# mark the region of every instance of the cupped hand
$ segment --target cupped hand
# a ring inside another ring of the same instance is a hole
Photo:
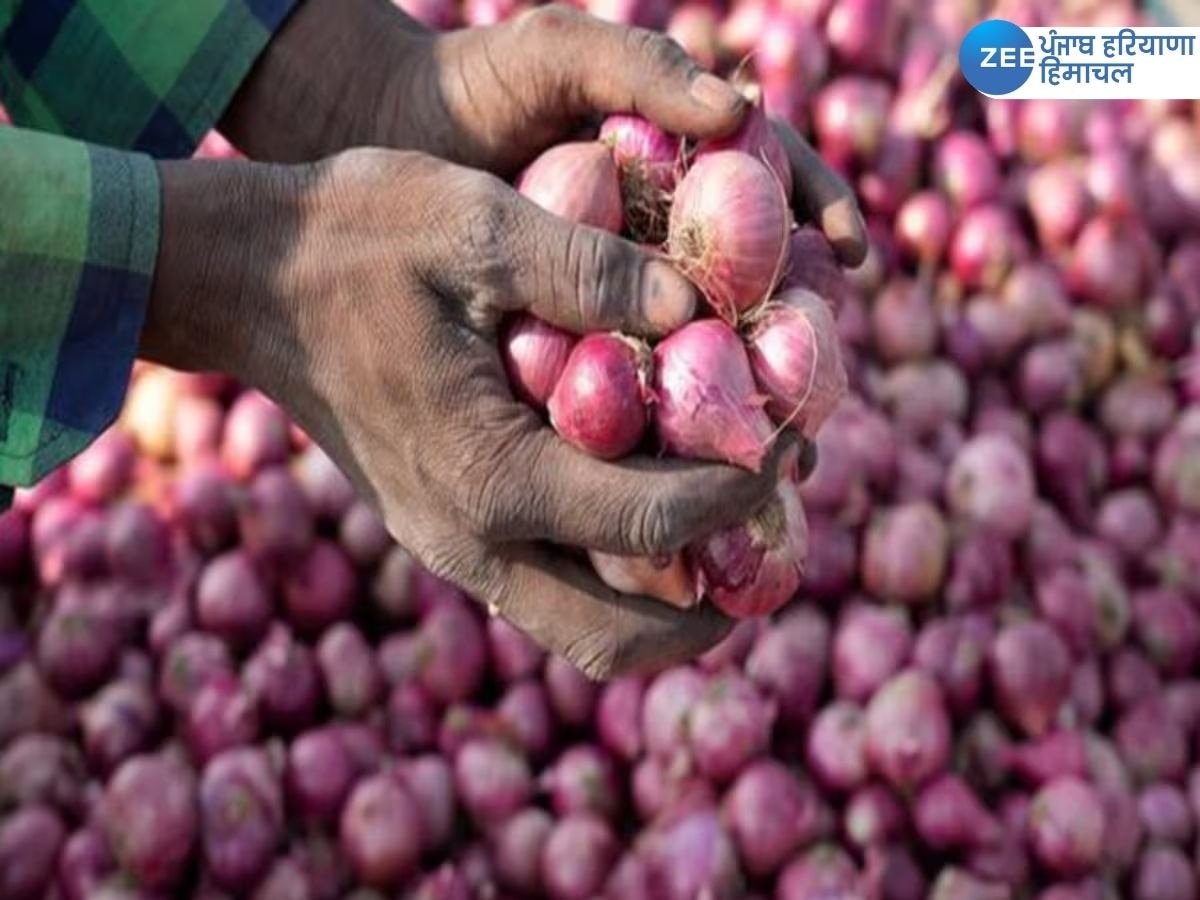
[[[573,331],[614,328],[653,337],[689,320],[697,301],[693,287],[668,264],[607,233],[573,225],[542,211],[495,177],[411,152],[359,149],[313,166],[163,163],[163,238],[142,348],[146,356],[181,368],[222,368],[265,390],[286,407],[380,509],[393,536],[434,572],[463,586],[507,619],[593,676],[658,667],[693,656],[723,636],[730,623],[705,605],[688,611],[611,591],[570,548],[592,548],[622,554],[668,554],[705,533],[744,518],[769,496],[789,442],[783,440],[761,475],[719,465],[643,458],[608,463],[587,457],[557,438],[533,411],[512,399],[497,349],[495,327],[503,314],[522,309]]]
[[[254,158],[287,161],[309,161],[352,146],[367,145],[412,149],[509,178],[546,148],[611,112],[638,112],[668,131],[696,139],[726,135],[739,125],[747,102],[730,84],[701,69],[673,40],[659,33],[607,23],[562,4],[539,7],[495,26],[435,34],[380,0],[306,0],[270,46],[223,121],[222,128]],[[801,220],[811,220],[822,228],[845,264],[858,265],[866,251],[865,229],[850,189],[787,123],[777,122],[794,169],[794,204]]]

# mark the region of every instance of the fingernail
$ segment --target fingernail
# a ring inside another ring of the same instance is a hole
[[[743,101],[742,95],[731,85],[726,81],[710,73],[703,73],[695,78],[690,89],[691,96],[700,104],[716,112],[728,112],[739,106]]]
[[[664,260],[652,259],[645,263],[642,284],[641,309],[646,322],[658,333],[668,333],[690,321],[695,312],[697,299],[695,290],[687,279]]]

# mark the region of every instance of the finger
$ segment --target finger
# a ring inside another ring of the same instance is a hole
[[[545,211],[515,194],[517,224],[509,232],[507,278],[495,300],[507,309],[522,309],[573,332],[617,330],[648,337],[666,335],[692,319],[699,299],[693,285],[666,260],[608,232],[568,222]]]
[[[559,5],[533,11],[521,24],[521,41],[528,41],[534,53],[550,55],[551,71],[558,73],[560,93],[569,106],[568,113],[577,117],[595,112],[640,114],[669,132],[695,138],[723,136],[736,129],[746,110],[746,99],[729,83],[707,72],[670,37],[643,29],[618,26]]]
[[[604,585],[585,563],[541,545],[523,544],[492,550],[480,546],[478,563],[463,571],[466,580],[448,576],[487,603],[489,607],[549,651],[563,657],[593,679],[606,679],[626,674],[654,671],[689,660],[718,642],[732,628],[732,623],[707,603],[684,610],[644,597],[620,594]]]
[[[493,474],[495,489],[483,508],[493,510],[482,535],[493,541],[539,540],[623,555],[658,556],[672,553],[710,533],[746,520],[772,496],[782,468],[795,456],[794,437],[782,435],[759,473],[713,463],[641,457],[612,462],[595,459],[575,449],[544,427],[528,433],[506,457],[516,461]]]
[[[858,266],[866,256],[867,248],[866,228],[852,190],[788,124],[775,120],[775,125],[789,157],[793,172],[793,200],[800,212],[808,214],[826,235],[844,265]]]

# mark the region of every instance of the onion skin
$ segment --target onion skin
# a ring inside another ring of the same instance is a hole
[[[940,687],[930,676],[916,669],[909,669],[895,676],[873,696],[866,712],[866,739],[867,755],[873,769],[899,789],[917,787],[945,768],[950,756],[950,724]]]
[[[629,453],[639,444],[647,426],[647,389],[652,364],[649,349],[641,341],[614,334],[592,334],[581,339],[571,353],[547,404],[551,422],[558,434],[570,443],[589,454],[604,459],[616,459]]]
[[[748,352],[756,383],[769,397],[767,410],[777,422],[791,426],[807,438],[812,438],[847,392],[847,381],[832,313],[828,305],[817,294],[801,289],[792,289],[773,298],[757,315],[749,337]]]
[[[577,142],[557,145],[544,152],[522,173],[517,183],[518,191],[545,210],[568,220],[618,234],[625,225],[619,173],[610,148],[599,142]]]
[[[608,117],[600,127],[599,141],[610,147],[619,172],[625,224],[632,238],[638,242],[660,244],[666,237],[669,197],[674,188],[681,163],[682,139],[670,135],[640,116],[620,114]]]
[[[1070,877],[1088,873],[1102,860],[1105,819],[1102,803],[1095,789],[1077,777],[1062,777],[1044,786],[1035,797],[1030,808],[1029,821],[1032,848],[1038,859],[1051,871]]]
[[[709,319],[691,322],[659,343],[654,350],[655,425],[662,448],[680,457],[736,464],[757,473],[774,440],[774,430],[758,396],[749,360],[736,333],[721,321]]]
[[[724,613],[736,619],[767,615],[783,606],[792,598],[802,581],[807,553],[807,525],[796,482],[785,476],[777,485],[775,496],[762,510],[746,522],[721,531],[685,549],[685,555],[704,594]]]
[[[537,409],[544,409],[567,364],[570,353],[576,342],[575,337],[530,315],[520,314],[508,323],[501,337],[500,346],[509,382],[518,398]]]
[[[792,217],[781,182],[764,163],[740,151],[727,150],[709,154],[697,160],[678,185],[672,203],[668,228],[668,253],[680,268],[701,290],[715,311],[732,323],[743,313],[768,299],[786,269]]]
[[[646,595],[681,608],[691,607],[699,601],[700,595],[681,553],[676,553],[666,557],[626,557],[589,550],[589,558],[595,571],[606,584],[621,593]]]
[[[698,161],[708,155],[728,150],[741,151],[763,162],[779,181],[787,198],[792,197],[793,179],[790,161],[782,142],[761,106],[753,104],[743,118],[741,126],[732,134],[723,138],[706,140],[699,143],[693,158]]]

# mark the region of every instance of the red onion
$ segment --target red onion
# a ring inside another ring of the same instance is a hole
[[[993,635],[993,626],[985,616],[969,615],[959,618],[933,619],[922,628],[913,649],[913,663],[931,674],[940,682],[952,711],[963,714],[974,708],[981,693],[987,647]]]
[[[666,238],[669,194],[674,188],[678,171],[681,167],[681,140],[668,134],[640,115],[610,115],[601,126],[599,140],[610,148],[620,175],[621,194],[624,206],[624,220],[632,237],[639,242],[660,243]]]
[[[848,701],[835,701],[820,711],[813,721],[807,737],[806,759],[816,778],[826,787],[832,790],[849,791],[862,785],[868,776],[866,752],[866,721],[861,707]]]
[[[860,876],[852,860],[843,850],[832,844],[819,844],[797,857],[784,868],[777,881],[775,897],[779,900],[814,900],[825,897],[848,897],[862,896],[859,881]]]
[[[419,681],[434,698],[443,702],[463,701],[475,692],[483,678],[486,665],[486,648],[485,637],[476,616],[464,608],[448,605],[440,605],[431,610],[422,622],[419,631]]]
[[[837,58],[846,66],[871,71],[889,69],[895,52],[900,21],[898,13],[886,0],[834,0],[826,24],[826,37]]]
[[[232,891],[244,891],[261,879],[270,864],[274,850],[282,835],[284,824],[283,801],[279,783],[266,751],[255,748],[239,748],[226,751],[215,758],[204,768],[199,787],[202,846],[207,872],[217,884]]]
[[[1147,256],[1151,251],[1144,245],[1150,238],[1134,226],[1103,219],[1094,219],[1084,228],[1075,245],[1069,276],[1073,288],[1083,299],[1107,309],[1128,305],[1140,300],[1147,276],[1148,263]]]
[[[901,801],[893,791],[880,784],[869,784],[857,790],[847,799],[843,819],[843,828],[848,839],[857,847],[868,850],[878,847],[902,836],[907,823],[907,815]]]
[[[704,692],[706,681],[698,671],[690,667],[683,666],[671,669],[658,676],[649,684],[644,697],[641,722],[646,748],[652,754],[668,758],[684,745],[687,732],[687,717],[692,706]]]
[[[818,295],[804,289],[792,289],[776,297],[755,316],[749,338],[749,357],[757,384],[768,396],[767,410],[778,422],[792,426],[811,439],[837,405],[846,391],[846,374],[842,363],[831,309]]]
[[[122,867],[142,885],[151,889],[166,889],[177,883],[187,865],[199,827],[195,778],[192,772],[179,761],[167,755],[132,757],[121,766],[107,784],[101,808],[101,821],[111,848]]]
[[[589,13],[602,19],[626,25],[630,25],[659,30],[665,23],[672,5],[661,0],[583,0],[582,5]]]
[[[777,484],[774,497],[757,513],[744,523],[718,532],[700,542],[686,548],[685,555],[696,573],[696,579],[702,591],[723,612],[735,618],[766,615],[781,607],[794,595],[802,580],[807,552],[807,528],[797,484],[785,475]]]
[[[564,817],[575,813],[590,812],[610,820],[616,820],[621,812],[621,784],[615,762],[608,753],[595,746],[581,744],[566,749],[542,776],[541,786],[549,791],[551,806],[557,816]]]
[[[790,160],[782,143],[772,124],[760,106],[752,104],[746,113],[739,128],[732,134],[723,138],[703,141],[698,144],[693,158],[697,161],[713,154],[729,150],[739,151],[762,161],[780,181],[785,197],[791,197],[793,184]]]
[[[604,746],[626,762],[635,762],[641,754],[644,743],[641,725],[641,715],[645,685],[641,678],[632,676],[614,680],[605,686],[601,693],[596,710],[596,727],[597,735]]]
[[[1139,815],[1150,840],[1172,843],[1183,846],[1189,842],[1193,833],[1193,817],[1186,794],[1179,786],[1166,782],[1158,782],[1148,786],[1139,794],[1138,803]]]
[[[224,751],[235,747],[249,745],[259,736],[259,716],[254,700],[231,675],[222,675],[209,680],[196,695],[188,711],[186,727],[189,749],[197,763],[203,764]]]
[[[540,410],[545,407],[567,364],[567,360],[576,341],[575,337],[532,316],[522,314],[513,318],[506,326],[501,336],[500,345],[509,382],[520,399]]]
[[[912,630],[906,615],[900,610],[862,605],[852,607],[844,611],[833,641],[832,656],[833,676],[837,697],[863,703],[907,661],[913,642]]]
[[[488,643],[492,665],[499,677],[506,682],[515,682],[538,672],[543,664],[545,653],[522,632],[499,617],[490,617],[486,624]]]
[[[723,801],[723,807],[731,835],[748,873],[755,877],[764,877],[777,871],[797,849],[816,837],[816,796],[810,784],[802,780],[779,762],[772,760],[761,760],[746,767],[732,784]]]
[[[1089,200],[1083,179],[1076,166],[1066,161],[1056,161],[1040,167],[1033,172],[1028,181],[1027,202],[1041,242],[1051,248],[1060,249],[1069,246],[1086,223],[1089,212]]]
[[[651,362],[649,350],[641,341],[615,334],[593,334],[585,337],[575,345],[548,401],[551,422],[560,436],[583,451],[603,459],[613,459],[626,455],[638,445],[646,428]]]
[[[1102,804],[1097,792],[1088,784],[1080,779],[1068,776],[1056,779],[1042,788],[1034,798],[1030,810],[1029,828],[1032,848],[1040,862],[1053,872],[1067,876],[1084,874],[1090,871],[1102,860],[1105,822]]]
[[[420,813],[413,799],[394,777],[378,774],[363,779],[357,783],[343,809],[340,820],[340,844],[359,882],[382,889],[396,886],[415,871],[421,848]]]
[[[639,844],[639,849],[647,863],[648,884],[653,895],[668,900],[680,900],[701,896],[710,897],[714,900],[729,900],[744,895],[735,845],[714,810],[701,808],[661,823],[643,837]]]
[[[740,465],[758,472],[775,436],[771,422],[760,406],[749,360],[735,332],[718,320],[702,320],[688,324],[658,344],[654,352],[655,423],[660,442],[667,451],[686,458],[710,460]]]
[[[1004,207],[995,204],[978,206],[966,213],[961,220],[952,240],[949,256],[954,272],[965,285],[972,288],[994,289],[999,287],[1012,269],[1027,256],[1028,248],[1024,237],[1011,213]]]
[[[561,657],[552,655],[548,658],[543,676],[549,700],[555,715],[562,723],[571,726],[583,726],[592,719],[599,693],[599,686],[588,678],[576,667]]]
[[[288,734],[297,732],[308,726],[315,715],[321,694],[320,675],[310,649],[295,640],[284,624],[276,624],[245,665],[244,680],[251,693],[257,698],[264,723],[270,728]]]
[[[541,889],[540,861],[546,841],[554,826],[554,820],[542,809],[529,807],[513,815],[502,827],[495,830],[492,836],[493,858],[498,879],[503,886],[520,894],[537,894]]]
[[[6,817],[0,827],[0,891],[7,900],[36,900],[49,895],[54,878],[55,862],[67,836],[65,825],[51,809],[39,806],[30,806],[19,810]]]
[[[363,716],[376,704],[383,694],[384,680],[371,648],[361,632],[354,625],[343,621],[325,631],[316,647],[316,658],[324,681],[327,698],[332,709],[341,716],[351,718]]]
[[[762,697],[752,681],[739,673],[727,672],[712,679],[690,710],[688,720],[688,746],[699,771],[706,777],[718,783],[727,782],[750,761],[766,751],[775,717],[774,706]]]
[[[646,595],[682,608],[693,606],[701,598],[681,552],[662,557],[627,557],[590,550],[588,555],[593,567],[603,582],[621,593]]]
[[[916,604],[929,598],[941,587],[947,563],[948,539],[945,524],[935,508],[926,503],[918,502],[893,507],[874,519],[867,532],[862,564],[862,579],[868,590],[887,600]]]
[[[1131,887],[1133,900],[1195,900],[1198,888],[1194,868],[1188,856],[1175,847],[1158,845],[1148,847],[1141,856]]]
[[[347,616],[352,609],[356,599],[354,594],[356,579],[352,565],[338,545],[330,541],[317,539],[302,560],[287,572],[283,585],[283,598],[289,620],[297,630],[309,634],[318,633],[327,626]]]
[[[1143,782],[1183,777],[1187,761],[1187,738],[1177,722],[1173,720],[1167,707],[1157,695],[1141,701],[1124,713],[1116,723],[1115,738],[1121,757],[1133,776]]]
[[[953,866],[947,866],[941,870],[932,887],[928,900],[1010,900],[1012,894],[1010,888],[1006,885],[978,878],[964,870]]]
[[[781,722],[805,723],[814,712],[824,686],[829,655],[830,629],[825,617],[809,607],[801,606],[777,621],[774,626],[761,631],[745,663],[746,674],[773,697],[777,704]]]
[[[617,233],[622,230],[624,222],[619,174],[610,148],[599,142],[578,142],[557,145],[544,152],[520,175],[516,188],[529,199],[549,212],[574,222]]]
[[[948,761],[950,746],[950,726],[941,690],[933,679],[919,670],[909,669],[895,676],[876,692],[866,710],[866,747],[872,768],[897,787],[905,789],[918,786],[943,769]]]
[[[555,740],[554,718],[551,711],[548,693],[536,680],[514,683],[507,689],[494,709],[501,726],[507,728],[512,742],[532,760],[540,762],[547,756]]]
[[[781,181],[764,164],[747,154],[733,150],[713,153],[697,160],[676,188],[670,212],[668,240],[669,253],[687,276],[698,285],[714,309],[730,321],[737,321],[739,315],[768,299],[786,269],[792,219]]]
[[[939,777],[925,786],[916,797],[913,808],[914,825],[923,842],[936,850],[943,851],[953,848],[985,847],[999,841],[1002,835],[1001,824],[961,778],[951,773]]]
[[[999,435],[987,434],[970,439],[955,458],[947,478],[946,492],[951,507],[959,514],[984,527],[1011,538],[1023,533],[1029,524],[1034,498],[1034,482],[1027,458],[1011,440]]]
[[[131,755],[148,750],[157,734],[160,722],[158,705],[151,686],[124,680],[116,680],[105,686],[79,709],[79,720],[85,749],[92,764],[105,774],[111,773],[122,762]]]
[[[972,131],[956,131],[944,137],[939,144],[934,162],[934,179],[941,189],[959,208],[968,209],[996,199],[1001,187],[1001,180],[998,165],[986,141]]]
[[[542,854],[541,871],[543,888],[552,900],[589,900],[599,891],[619,853],[619,845],[609,826],[600,819],[587,814],[577,814],[558,821],[545,841]]]
[[[88,503],[100,504],[113,499],[126,490],[133,476],[136,452],[133,442],[127,434],[117,429],[108,429],[68,465],[68,478],[71,491],[77,498]]]
[[[908,198],[897,212],[895,220],[896,239],[901,249],[923,265],[933,265],[940,261],[949,242],[953,225],[953,215],[945,198],[939,192],[927,190],[915,194]]]
[[[302,733],[290,744],[287,758],[286,781],[289,804],[302,816],[325,821],[335,821],[353,784],[354,772],[350,756],[338,731],[333,728],[325,727]]]
[[[286,461],[289,449],[288,423],[283,411],[263,395],[254,391],[245,391],[231,406],[226,419],[221,451],[222,464],[236,477],[244,480],[262,467]]]
[[[821,153],[837,167],[846,168],[855,160],[873,160],[882,147],[887,126],[887,113],[891,100],[891,88],[886,82],[853,76],[846,76],[834,80],[825,86],[817,96],[814,109],[814,123]]]
[[[779,286],[781,293],[793,288],[800,288],[810,291],[825,300],[836,314],[840,314],[844,308],[848,315],[838,315],[838,328],[845,326],[851,320],[849,305],[858,298],[855,289],[842,270],[830,244],[822,232],[811,226],[801,226],[792,233],[788,258],[788,267]]]

